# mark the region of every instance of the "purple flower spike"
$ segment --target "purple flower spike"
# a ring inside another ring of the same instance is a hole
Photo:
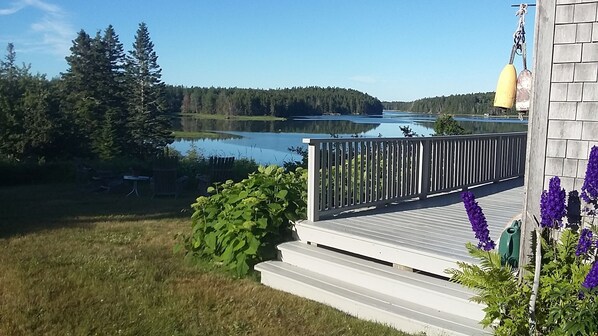
[[[598,286],[598,261],[595,261],[591,269],[587,275],[583,283],[581,285],[589,290],[591,290]]]
[[[598,146],[593,146],[590,153],[585,176],[584,182],[581,189],[581,197],[588,203],[598,198]]]
[[[556,176],[550,179],[549,190],[542,193],[540,206],[541,210],[541,221],[540,225],[544,228],[560,228],[562,225],[562,218],[566,215],[565,202],[566,195],[565,190],[560,187],[560,179]]]
[[[470,192],[463,192],[462,195],[462,199],[470,222],[476,238],[479,239],[478,248],[489,251],[495,248],[495,244],[489,236],[488,224],[484,215],[481,208],[475,200],[475,196]]]
[[[591,230],[587,228],[585,228],[581,230],[580,236],[578,244],[576,251],[576,256],[584,256],[587,254],[593,243],[593,234]]]

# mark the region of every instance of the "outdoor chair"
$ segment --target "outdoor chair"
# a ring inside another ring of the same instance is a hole
[[[197,175],[198,185],[198,189],[204,194],[208,186],[214,183],[219,182],[223,182],[228,179],[232,178],[232,169],[234,165],[235,157],[224,157],[210,156],[208,162],[208,174],[201,175]]]
[[[222,182],[227,180],[231,178],[232,169],[234,165],[235,157],[221,157],[211,156],[209,160],[210,178],[212,183],[217,182]]]
[[[112,171],[108,170],[97,170],[86,164],[79,162],[75,166],[76,179],[76,183],[79,190],[89,192],[96,191],[103,191],[108,192],[123,183],[122,176],[116,174]]]
[[[187,176],[177,177],[177,172],[176,168],[154,168],[153,173],[152,181],[153,189],[153,197],[160,196],[173,196],[177,198],[188,178]]]
[[[91,178],[95,185],[94,191],[102,191],[109,192],[113,189],[123,184],[122,175],[116,174],[110,170],[92,170],[92,176]]]

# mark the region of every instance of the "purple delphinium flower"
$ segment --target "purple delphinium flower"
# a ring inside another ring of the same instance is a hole
[[[589,290],[591,290],[598,286],[598,261],[595,261],[591,269],[587,275],[583,283],[581,285]]]
[[[576,251],[576,256],[584,256],[587,254],[593,243],[593,234],[591,230],[587,228],[585,228],[581,230],[578,245]]]
[[[598,146],[593,146],[590,153],[587,166],[584,182],[581,189],[581,197],[588,203],[598,198]]]
[[[540,206],[541,212],[541,221],[540,225],[544,228],[560,228],[562,225],[562,218],[566,215],[565,204],[565,199],[566,195],[565,190],[560,187],[560,179],[556,176],[551,178],[549,184],[549,190],[542,193]]]
[[[488,224],[484,215],[481,208],[475,200],[475,197],[472,192],[463,192],[462,195],[462,199],[470,222],[476,238],[479,239],[478,248],[489,251],[495,248],[495,243],[489,236]]]

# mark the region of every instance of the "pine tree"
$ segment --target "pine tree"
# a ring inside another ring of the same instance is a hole
[[[75,148],[73,148],[74,155],[81,156],[92,156],[93,147],[92,144],[94,135],[97,131],[99,124],[96,117],[97,103],[93,93],[93,74],[94,70],[92,67],[92,38],[82,29],[77,35],[70,49],[71,55],[65,57],[69,67],[63,75],[62,90],[63,101],[62,99],[61,109],[66,119],[72,122],[72,127],[69,133],[69,137]]]
[[[154,45],[150,38],[146,23],[140,23],[132,49],[129,53],[126,63],[126,73],[130,95],[128,101],[129,113],[128,126],[132,140],[130,152],[146,158],[159,154],[173,139],[170,129],[170,123],[166,113],[166,108],[163,82],[161,80],[161,69],[157,62],[158,57],[154,50]]]
[[[105,111],[98,137],[99,142],[98,150],[100,158],[105,159],[110,159],[125,154],[124,150],[129,142],[129,138],[126,128],[126,122],[128,118],[125,96],[126,89],[125,82],[124,69],[125,55],[123,50],[123,46],[114,30],[113,26],[109,25],[106,29],[102,38],[97,42],[103,55],[102,77],[97,80],[102,84],[101,97],[103,107]]]
[[[39,159],[43,157],[58,155],[47,150],[52,147],[55,140],[55,136],[59,127],[58,121],[56,100],[50,89],[50,84],[42,75],[31,75],[29,71],[30,67],[25,65],[21,67],[16,65],[16,54],[13,44],[9,43],[7,49],[6,61],[0,62],[0,155],[8,159],[18,161],[26,159]]]
[[[77,125],[78,137],[82,139],[82,152],[101,159],[111,159],[125,154],[125,149],[131,141],[127,127],[128,114],[125,94],[126,90],[124,67],[125,59],[123,48],[111,24],[105,31],[103,35],[98,31],[93,39],[84,30],[80,31],[71,48],[71,55],[66,58],[69,65],[67,72],[63,75],[66,100],[63,106],[66,113],[70,113]]]

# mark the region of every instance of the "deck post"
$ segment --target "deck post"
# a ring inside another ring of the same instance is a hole
[[[503,136],[501,135],[497,138],[496,142],[495,151],[494,157],[495,155],[494,161],[493,182],[495,183],[499,182],[502,178],[501,170],[502,170],[503,147]]]
[[[424,200],[427,196],[430,190],[430,186],[431,160],[431,140],[424,140],[420,142],[421,149],[420,164],[420,177],[419,175],[420,194],[419,198]]]
[[[308,144],[308,169],[307,192],[307,220],[313,222],[319,220],[319,207],[320,199],[319,201],[320,191],[320,155],[319,144],[315,143],[312,143],[310,139],[303,139],[303,142]]]

